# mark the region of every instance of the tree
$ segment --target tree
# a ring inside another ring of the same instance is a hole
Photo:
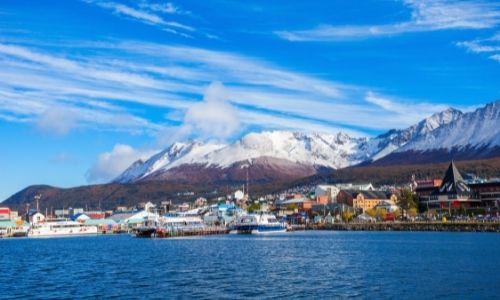
[[[247,208],[249,209],[247,209],[249,213],[253,213],[260,210],[261,208],[261,207],[260,203],[253,203]]]
[[[410,209],[411,208],[417,208],[418,206],[418,199],[417,195],[408,189],[401,189],[399,193],[397,202],[398,206],[400,206],[403,211],[404,212]]]
[[[395,219],[397,219],[400,215],[401,217],[401,211],[398,209],[392,212],[392,215],[393,213]]]
[[[368,209],[364,212],[368,215],[373,218],[375,218],[377,213],[375,209],[373,208],[369,208],[371,209]]]
[[[415,208],[411,208],[408,210],[408,214],[411,218],[415,218],[417,216],[418,212],[419,211]]]
[[[378,208],[376,212],[377,217],[382,221],[385,220],[387,213],[387,211],[383,208]]]
[[[349,222],[353,217],[353,213],[351,211],[347,210],[342,213],[342,217],[345,222]]]

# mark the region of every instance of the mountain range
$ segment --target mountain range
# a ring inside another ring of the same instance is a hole
[[[206,182],[232,182],[245,181],[247,174],[255,182],[271,182],[277,180],[292,180],[334,170],[362,164],[387,165],[440,162],[452,159],[479,159],[500,156],[500,100],[467,113],[451,108],[433,115],[406,129],[392,130],[375,137],[352,137],[342,131],[334,134],[306,133],[283,131],[268,131],[257,133],[253,132],[230,144],[203,143],[199,141],[177,142],[145,161],[138,160],[113,181],[116,183],[126,183],[148,181],[165,181],[199,183]]]
[[[487,178],[500,177],[500,100],[466,113],[451,108],[433,115],[406,129],[392,130],[375,137],[352,137],[345,133],[326,134],[279,131],[250,133],[231,144],[202,143],[198,141],[178,142],[144,161],[137,161],[112,182],[107,184],[83,186],[65,189],[41,185],[29,186],[5,200],[2,204],[22,210],[29,203],[33,204],[34,195],[42,195],[41,208],[73,207],[99,207],[111,209],[119,205],[131,206],[141,201],[157,202],[166,200],[189,201],[199,196],[210,197],[224,195],[245,182],[248,175],[252,195],[257,196],[280,191],[286,188],[328,182],[363,182],[370,181],[376,184],[405,184],[413,174],[420,178],[433,178],[441,176],[451,159],[462,160],[458,164],[461,171]]]

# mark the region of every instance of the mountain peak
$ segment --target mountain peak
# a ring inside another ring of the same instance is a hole
[[[434,114],[407,129],[389,131],[374,138],[362,137],[352,137],[343,131],[329,134],[319,133],[308,133],[297,131],[273,131],[251,132],[232,143],[226,145],[222,144],[203,143],[195,140],[175,143],[163,151],[153,156],[145,162],[136,162],[119,177],[116,181],[125,182],[144,180],[155,180],[163,178],[187,178],[200,175],[204,178],[223,177],[233,171],[227,171],[244,162],[258,161],[259,166],[268,172],[285,173],[289,175],[300,170],[301,174],[307,174],[319,167],[334,169],[342,168],[368,161],[379,160],[389,155],[407,151],[430,151],[446,149],[450,151],[455,148],[466,149],[500,145],[500,133],[498,127],[500,116],[500,100],[473,112],[463,113],[459,110],[452,108]],[[265,173],[271,177],[275,176],[270,173]]]

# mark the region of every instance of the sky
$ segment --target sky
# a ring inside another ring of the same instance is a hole
[[[90,0],[44,1],[1,0],[0,5],[0,201],[29,185],[42,184],[65,187],[108,182],[138,158],[145,159],[175,141],[194,139],[209,142],[230,142],[251,131],[282,130],[334,133],[342,131],[354,136],[374,136],[393,128],[405,128],[436,112],[452,107],[468,111],[500,98],[500,3],[494,1],[406,0],[348,1],[321,0],[315,1],[194,1],[107,1]]]

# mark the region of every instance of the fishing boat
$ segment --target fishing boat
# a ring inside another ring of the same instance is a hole
[[[32,238],[41,237],[61,237],[74,236],[93,235],[97,234],[97,227],[89,225],[82,224],[74,221],[60,220],[54,220],[52,221],[45,221],[41,222],[33,223],[28,231],[27,236]]]
[[[232,224],[230,233],[241,234],[263,234],[282,233],[286,232],[286,227],[285,223],[279,222],[274,215],[262,213],[260,214],[251,214],[243,216],[237,220]]]

